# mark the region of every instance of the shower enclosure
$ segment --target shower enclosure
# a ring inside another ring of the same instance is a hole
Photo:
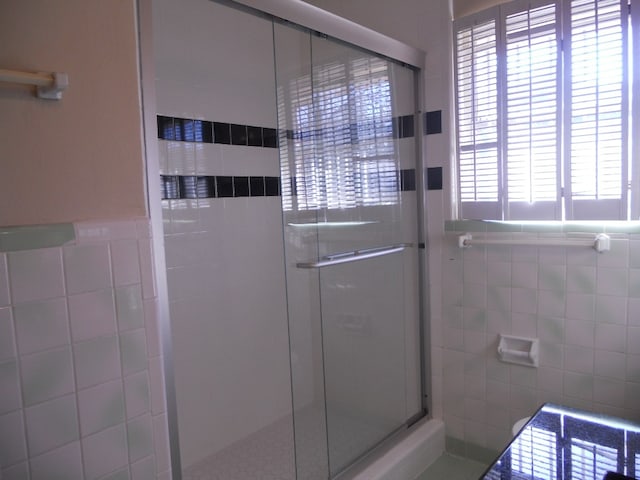
[[[283,215],[297,471],[298,478],[313,479],[332,478],[389,435],[422,412],[418,310],[417,206],[415,178],[416,146],[414,71],[406,66],[308,30],[274,22],[274,36]]]
[[[176,408],[168,419],[174,435],[173,460],[175,478],[225,479],[325,480],[338,477],[374,447],[427,414],[421,318],[420,211],[422,183],[419,156],[421,130],[416,99],[417,69],[366,49],[230,1],[188,0],[153,0],[154,57],[160,167],[170,319],[171,367],[175,374],[167,391],[175,390]]]

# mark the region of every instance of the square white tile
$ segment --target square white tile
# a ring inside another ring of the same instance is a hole
[[[21,357],[22,388],[25,405],[31,405],[73,392],[75,388],[73,373],[71,347],[67,347]]]
[[[599,267],[597,273],[596,292],[600,295],[610,295],[620,297],[626,297],[628,293],[628,268],[621,268]]]
[[[150,395],[150,389],[148,375],[147,371],[142,371],[129,376],[124,379],[125,399],[126,410],[127,418],[132,418],[145,413],[150,412],[151,408]]]
[[[99,244],[77,245],[64,247],[63,252],[66,282],[68,294],[84,293],[111,287],[112,282],[111,277],[111,269],[108,245],[100,243]]]
[[[27,459],[27,453],[25,435],[25,430],[23,420],[23,414],[21,410],[17,410],[8,414],[0,415],[0,468],[5,468]]]
[[[144,314],[141,285],[137,284],[125,286],[115,288],[116,312],[119,332],[144,327]]]
[[[112,288],[93,292],[69,296],[69,310],[72,338],[74,342],[92,339],[104,335],[112,334],[116,332],[116,320],[114,296]]]
[[[139,371],[147,369],[147,361],[146,338],[144,328],[131,331],[120,334],[120,346],[122,361],[123,373],[126,375]]]
[[[147,480],[156,478],[155,465],[155,458],[152,456],[150,456],[138,461],[131,464],[131,480]]]
[[[117,336],[111,335],[75,344],[73,348],[77,383],[79,390],[87,387],[115,379],[120,378],[121,374],[121,366],[120,355]]]
[[[34,457],[30,460],[31,474],[31,480],[49,480],[54,479],[77,480],[84,480],[82,465],[80,443],[76,441],[64,446],[39,456]]]
[[[573,320],[569,319],[564,322],[565,328],[564,340],[567,345],[588,347],[593,349],[595,345],[595,323],[589,321]]]
[[[15,338],[14,329],[11,308],[5,307],[0,309],[0,361],[7,360],[16,357]]]
[[[595,296],[591,294],[573,293],[568,292],[566,296],[566,318],[569,319],[588,321],[593,321],[595,318]]]
[[[29,478],[29,467],[27,462],[22,462],[1,470],[3,480],[23,480]]]
[[[580,293],[591,294],[595,293],[596,287],[596,268],[592,266],[570,265],[567,268],[567,283],[566,285],[567,291]]]
[[[582,346],[566,345],[564,351],[565,355],[564,362],[564,367],[566,371],[592,375],[594,370],[594,358],[595,354],[593,348]]]
[[[625,401],[625,383],[622,381],[608,378],[594,377],[594,401],[611,406],[623,408]]]
[[[154,450],[153,435],[153,428],[151,414],[146,414],[135,418],[127,422],[127,432],[129,456],[131,462],[139,460],[152,454]]]
[[[622,353],[609,351],[600,350],[596,349],[595,353],[594,374],[597,376],[605,377],[615,379],[624,380],[626,372],[626,355]]]
[[[43,301],[20,304],[14,307],[14,315],[17,334],[18,350],[22,355],[39,352],[45,350],[70,344],[69,321],[65,297]]]
[[[111,242],[110,246],[114,280],[114,285],[119,286],[140,283],[140,270],[138,248],[137,240],[119,240]]]
[[[83,437],[87,436],[123,422],[125,418],[124,409],[124,397],[122,380],[116,380],[92,387],[78,392],[78,407],[79,411],[81,432]]]
[[[86,480],[95,480],[111,472],[116,471],[128,463],[127,443],[125,425],[122,424],[102,431],[82,439],[83,461]]]
[[[629,326],[627,329],[627,337],[626,335],[627,345],[626,352],[630,354],[640,355],[640,327],[634,326]]]
[[[623,353],[626,351],[627,329],[626,327],[622,325],[597,323],[595,327],[595,345],[596,349],[604,350]]]
[[[532,288],[512,288],[512,293],[511,297],[512,309],[513,312],[536,314],[537,313],[538,291]]]
[[[512,271],[511,275],[512,279],[512,287],[529,288],[533,289],[538,287],[538,263],[520,262],[516,262],[512,264]]]
[[[20,387],[17,364],[16,360],[11,360],[0,363],[0,415],[20,408],[21,404]]]
[[[59,297],[65,295],[62,260],[62,253],[60,248],[48,248],[35,250],[12,252],[8,254],[8,264],[10,275],[9,280],[13,304],[30,301]]]
[[[27,436],[30,456],[35,456],[73,441],[79,439],[78,416],[75,395],[69,395],[36,405],[25,410]]]
[[[619,297],[606,295],[596,295],[596,302],[595,317],[599,323],[611,323],[621,325],[627,325],[627,302]]]
[[[574,406],[578,409],[580,404],[570,397],[580,400],[592,401],[593,397],[594,377],[591,375],[580,373],[576,373],[568,371],[565,371],[564,376],[564,395],[568,397],[568,401],[571,402],[569,406]]]

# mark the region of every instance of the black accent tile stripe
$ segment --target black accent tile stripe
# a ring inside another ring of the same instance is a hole
[[[249,179],[249,187],[251,196],[265,196],[265,178],[261,177],[251,176]]]
[[[161,180],[160,184],[161,190],[161,195],[162,199],[179,199],[180,197],[179,180],[178,176],[161,175]]]
[[[243,176],[200,176],[178,175],[161,175],[161,195],[163,200],[182,199],[215,198],[248,197],[279,196],[281,191],[279,177]]]
[[[415,133],[414,124],[414,115],[408,115],[399,117],[401,127],[400,130],[400,138],[405,138],[414,137]]]
[[[157,115],[158,139],[205,143],[214,143],[232,145],[246,145],[255,147],[278,148],[278,130],[273,128],[266,128],[255,126],[173,117]],[[329,136],[353,143],[358,142],[359,132],[380,131],[388,130],[388,134],[395,138],[407,138],[415,136],[415,124],[414,115],[404,115],[387,120],[346,125],[309,131],[297,131],[289,130],[285,132],[287,138],[301,140]],[[427,121],[425,121],[425,132],[427,128]]]
[[[179,176],[179,184],[180,198],[193,199],[198,198],[197,193],[197,177],[193,176]]]
[[[233,188],[234,197],[246,197],[250,196],[249,177],[245,176],[233,176],[233,182],[234,190]]]
[[[260,127],[247,126],[247,144],[250,146],[263,147],[263,129]]]
[[[281,191],[280,184],[280,177],[265,177],[265,196],[279,196]]]
[[[273,128],[262,128],[263,140],[263,146],[269,148],[278,148],[278,137],[277,130]]]
[[[416,186],[415,169],[401,169],[400,172],[400,191],[416,191]]]
[[[442,121],[441,116],[442,110],[436,111],[425,112],[424,125],[424,134],[428,135],[433,134],[437,134],[442,133]]]
[[[231,145],[247,145],[247,125],[232,124],[230,125],[231,131]]]
[[[216,189],[217,197],[221,198],[230,197],[234,197],[233,181],[233,177],[229,176],[216,176]]]
[[[426,182],[427,190],[443,190],[442,167],[433,167],[426,169]]]
[[[214,122],[213,125],[213,139],[214,143],[225,144],[231,144],[231,137],[230,126],[228,123]]]
[[[211,176],[198,176],[197,179],[197,194],[198,198],[214,198],[216,195],[215,181],[215,177]]]
[[[412,113],[411,115],[400,116],[385,120],[377,120],[358,124],[342,125],[321,129],[302,131],[287,130],[283,132],[287,139],[292,140],[310,140],[314,138],[320,138],[327,137],[338,140],[338,142],[346,144],[350,142],[353,144],[359,142],[359,131],[369,135],[374,131],[379,136],[388,135],[396,139],[403,138],[407,138],[415,136],[415,117]]]
[[[157,115],[157,122],[158,138],[165,140],[205,143],[213,143],[233,145],[245,145],[257,147],[277,148],[278,144],[277,130],[273,128],[216,122],[196,119],[189,119]]]

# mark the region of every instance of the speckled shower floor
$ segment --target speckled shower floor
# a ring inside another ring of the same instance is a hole
[[[295,480],[293,422],[291,417],[285,417],[197,463],[186,468],[183,472],[183,480]],[[325,480],[328,476],[324,417],[318,410],[310,409],[295,417],[298,424],[298,466],[299,478],[306,480]],[[370,442],[370,438],[381,438],[388,427],[372,425],[353,417],[333,413],[331,423],[336,429],[331,436],[332,440],[332,458],[339,463],[355,456],[363,443]]]

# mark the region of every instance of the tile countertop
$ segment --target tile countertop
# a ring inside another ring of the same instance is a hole
[[[618,476],[614,478],[640,478],[640,424],[614,417],[599,415],[553,404],[546,403],[536,412],[498,458],[480,478],[490,480],[529,479],[566,480],[570,479],[603,480],[609,471],[628,476]]]

